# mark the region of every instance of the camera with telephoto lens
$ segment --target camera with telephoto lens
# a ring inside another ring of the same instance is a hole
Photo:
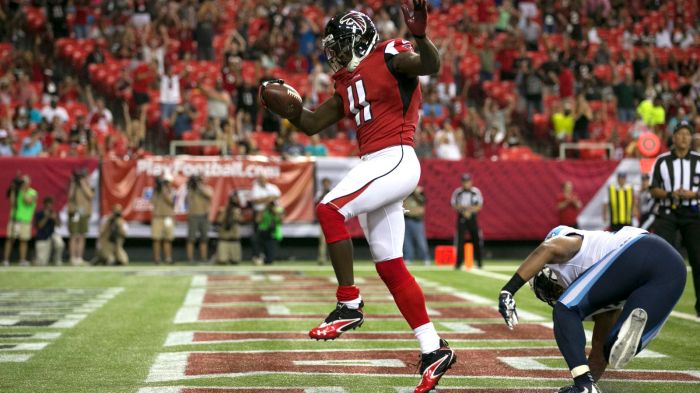
[[[188,178],[187,182],[187,186],[189,190],[196,190],[199,186],[202,181],[202,180],[201,176],[197,175],[193,175]]]
[[[23,185],[24,183],[24,179],[21,175],[16,175],[12,180],[9,187],[8,188],[6,194],[9,199],[11,195],[12,195],[18,192]]]
[[[110,243],[116,243],[119,239],[121,234],[120,231],[120,223],[119,221],[122,213],[118,212],[117,213],[113,213],[110,219],[109,225],[108,229],[109,233],[108,239]]]
[[[87,176],[87,172],[86,168],[81,168],[73,170],[72,175],[72,180],[76,183],[78,183]]]

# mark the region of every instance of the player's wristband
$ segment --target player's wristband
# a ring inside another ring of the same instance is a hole
[[[519,275],[520,274],[515,273],[511,279],[509,281],[502,289],[502,291],[506,291],[510,293],[512,295],[516,293],[525,283],[525,280],[522,279]]]

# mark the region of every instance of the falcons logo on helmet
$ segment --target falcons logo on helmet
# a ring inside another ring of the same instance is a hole
[[[350,26],[355,34],[358,30],[361,34],[367,31],[367,26],[366,22],[360,13],[352,11],[346,15],[341,18],[339,22],[346,25]]]

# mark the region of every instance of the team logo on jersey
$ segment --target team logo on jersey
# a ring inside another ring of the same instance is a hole
[[[346,25],[350,26],[354,32],[358,31],[361,33],[365,33],[367,29],[367,24],[361,14],[356,12],[351,12],[341,18],[339,22]]]

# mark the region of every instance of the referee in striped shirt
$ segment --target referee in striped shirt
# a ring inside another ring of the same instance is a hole
[[[483,208],[483,198],[480,190],[472,185],[472,179],[470,174],[466,173],[462,175],[462,187],[457,188],[453,193],[451,199],[451,206],[458,212],[456,238],[457,258],[455,268],[460,269],[463,263],[464,257],[464,245],[466,232],[469,232],[473,245],[474,255],[474,259],[478,267],[482,268],[482,261],[481,250],[483,245],[477,219],[478,212]]]
[[[673,149],[669,152],[660,155],[656,160],[653,167],[651,187],[651,195],[658,201],[658,210],[653,228],[655,233],[665,239],[672,245],[676,245],[676,232],[680,231],[683,243],[687,250],[692,271],[696,295],[695,311],[700,318],[700,211],[699,207],[700,193],[700,155],[691,151],[692,138],[694,131],[692,125],[687,122],[682,122],[673,130]]]

